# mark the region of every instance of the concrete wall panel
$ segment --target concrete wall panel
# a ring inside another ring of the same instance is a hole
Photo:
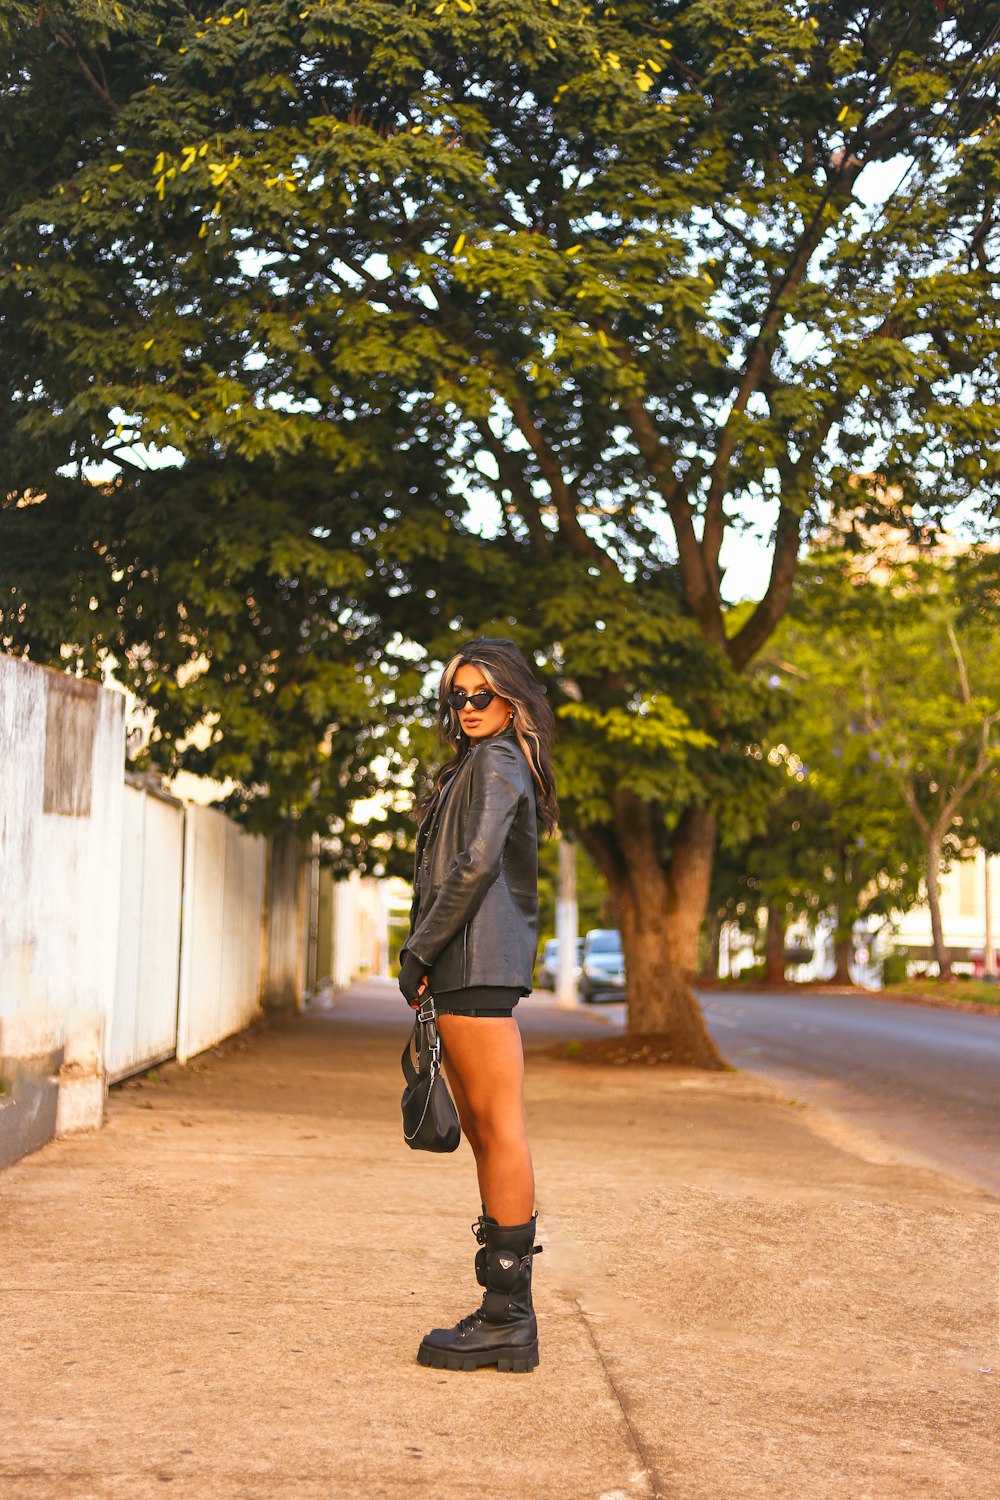
[[[250,1023],[259,1014],[262,976],[261,953],[266,845],[262,837],[250,835],[212,809],[190,805],[185,809],[184,883],[178,1019],[177,1056],[182,1062]]]
[[[125,708],[122,695],[16,658],[0,656],[0,1016],[23,1010],[60,1014],[70,1007],[99,1012],[109,1020],[114,998],[120,895]]]
[[[122,862],[122,889],[117,980],[114,1011],[104,1059],[111,1082],[173,1053],[176,1045],[184,833],[184,805],[158,793],[133,785],[125,786]]]

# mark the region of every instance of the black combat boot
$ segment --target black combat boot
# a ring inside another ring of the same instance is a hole
[[[533,1257],[542,1249],[534,1246],[535,1216],[524,1225],[502,1226],[483,1214],[475,1228],[482,1245],[476,1259],[477,1276],[486,1288],[481,1307],[450,1329],[434,1329],[422,1340],[417,1357],[422,1364],[438,1368],[470,1371],[490,1364],[505,1372],[528,1372],[538,1364],[537,1326],[532,1304],[531,1283]]]

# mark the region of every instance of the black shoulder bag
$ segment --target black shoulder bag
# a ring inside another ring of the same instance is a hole
[[[457,1112],[441,1069],[441,1045],[433,996],[427,995],[417,1012],[413,1030],[401,1057],[402,1069],[406,1083],[401,1101],[404,1139],[412,1149],[443,1153],[454,1152],[461,1142],[461,1128]]]

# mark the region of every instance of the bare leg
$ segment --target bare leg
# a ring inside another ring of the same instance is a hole
[[[475,1156],[481,1194],[487,1213],[503,1225],[524,1224],[531,1218],[534,1206],[534,1178],[524,1110],[524,1066],[520,1033],[515,1019],[441,1015],[438,1019],[447,1076],[451,1085],[462,1124]]]

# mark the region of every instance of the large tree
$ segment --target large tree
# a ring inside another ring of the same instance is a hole
[[[836,823],[847,834],[849,809],[855,808],[855,883],[863,911],[904,910],[914,899],[913,873],[921,874],[930,913],[934,952],[942,978],[951,977],[950,957],[944,939],[940,905],[940,872],[977,842],[995,848],[996,801],[1000,783],[1000,616],[996,596],[997,558],[972,552],[950,562],[919,554],[867,572],[848,557],[832,555],[806,570],[794,614],[782,630],[781,646],[812,692],[818,693],[835,725],[825,746],[816,744],[820,785],[831,776],[838,789]],[[894,846],[898,852],[895,872],[890,858]]]
[[[0,412],[7,462],[3,544],[4,636],[9,646],[93,667],[102,648],[173,708],[160,722],[165,754],[206,703],[219,717],[203,766],[237,764],[247,798],[321,814],[333,735],[367,734],[362,784],[376,749],[359,703],[389,718],[408,709],[419,686],[401,642],[439,658],[462,630],[504,630],[530,646],[560,699],[567,811],[609,882],[626,945],[632,1028],[669,1034],[679,1058],[718,1061],[690,990],[717,826],[760,820],[754,753],[764,699],[743,674],[788,608],[801,537],[822,507],[839,504],[861,462],[881,475],[870,497],[929,495],[932,514],[982,493],[996,477],[997,326],[992,302],[1000,133],[994,131],[996,3],[881,5],[763,0],[583,4],[578,0],[252,0],[231,10],[174,0],[53,0],[4,10]],[[771,579],[758,605],[734,622],[723,602],[724,543],[765,505],[773,514]],[[302,729],[289,762],[259,700],[262,663]],[[882,213],[865,210],[858,195],[883,163],[914,164]],[[171,448],[183,466],[138,473],[136,442]],[[83,466],[110,453],[122,470],[110,493],[94,492]],[[354,640],[362,666],[358,699],[344,685]],[[177,655],[187,654],[186,697],[177,691]]]

